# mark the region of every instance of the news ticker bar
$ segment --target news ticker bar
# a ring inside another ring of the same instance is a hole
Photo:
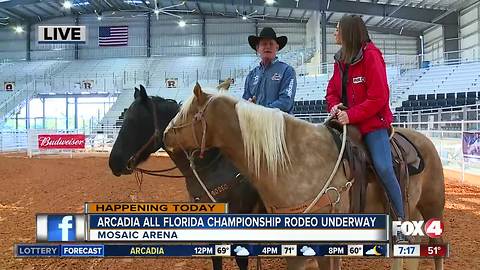
[[[146,242],[270,242],[383,242],[389,241],[388,228],[388,216],[376,214],[364,215],[339,214],[333,215],[320,214],[296,215],[274,215],[260,214],[256,215],[218,214],[91,214],[84,215],[63,214],[37,214],[37,242],[82,242],[87,241],[110,242],[131,242],[135,241]]]
[[[362,244],[342,245],[320,244],[263,245],[257,244],[226,244],[216,245],[212,244],[206,245],[177,245],[123,244],[15,244],[15,257],[32,257],[36,258],[49,257],[184,257],[221,256],[254,257],[258,256],[269,257],[320,256],[384,257],[389,257],[389,245],[384,243],[378,244]]]

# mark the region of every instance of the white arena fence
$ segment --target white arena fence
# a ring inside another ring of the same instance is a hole
[[[29,157],[41,154],[52,154],[67,153],[72,154],[76,152],[109,152],[113,146],[120,128],[113,126],[105,126],[101,128],[89,129],[74,129],[66,130],[44,129],[32,129],[20,131],[4,130],[0,130],[0,152],[26,152]],[[85,135],[85,149],[71,150],[43,149],[39,149],[38,144],[38,134],[81,134]]]
[[[29,157],[41,154],[53,154],[83,152],[109,152],[118,136],[119,128],[115,126],[104,126],[101,128],[97,128],[85,130],[56,130],[32,129],[25,131],[16,131],[6,130],[0,131],[0,152],[27,152]],[[393,125],[414,129],[424,134],[431,139],[437,149],[443,164],[445,168],[461,172],[463,176],[466,173],[480,176],[480,157],[464,157],[462,147],[462,132],[480,132],[480,120],[473,121],[423,122],[414,122],[396,123]],[[86,138],[85,149],[79,150],[40,150],[38,147],[38,134],[85,134]]]
[[[471,121],[461,121],[413,122],[397,123],[395,126],[410,128],[425,134],[434,144],[439,154],[445,169],[449,169],[462,172],[462,181],[463,181],[466,173],[480,176],[480,156],[464,156],[463,152],[462,141],[464,132],[480,133],[480,120],[473,120]]]
[[[112,127],[105,127],[101,129],[93,130],[80,130],[76,129],[66,130],[32,129],[27,130],[27,153],[29,157],[40,154],[56,154],[64,152],[68,153],[81,152],[109,152],[112,148],[118,134],[119,128],[111,126]],[[85,149],[66,150],[48,149],[39,149],[38,142],[38,134],[81,134],[85,135]]]

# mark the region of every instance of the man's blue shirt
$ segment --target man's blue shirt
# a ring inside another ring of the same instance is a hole
[[[272,108],[278,108],[283,111],[289,113],[293,111],[294,100],[297,84],[295,70],[287,64],[275,58],[270,65],[264,66],[261,64],[253,69],[246,78],[243,97],[246,101],[254,96],[256,97],[256,104]]]

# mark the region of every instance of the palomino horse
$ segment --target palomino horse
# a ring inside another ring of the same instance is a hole
[[[126,112],[124,121],[110,155],[109,164],[113,174],[117,176],[131,174],[139,164],[147,159],[151,154],[164,147],[162,135],[167,125],[179,111],[180,105],[173,100],[164,99],[159,97],[148,97],[145,89],[142,85],[139,90],[135,87],[134,101]],[[218,202],[228,202],[230,213],[252,213],[257,207],[260,211],[263,207],[256,191],[243,176],[239,175],[237,170],[233,167],[232,163],[221,155],[216,148],[206,153],[204,158],[195,160],[197,171],[207,188]],[[168,152],[169,155],[186,179],[186,187],[193,202],[212,202],[194,176],[189,165],[189,161],[183,152]],[[248,270],[248,258],[238,258],[237,263],[241,270]],[[222,258],[212,258],[215,270],[222,270]],[[154,137],[155,128],[158,128],[159,137],[152,141],[149,139]]]
[[[252,181],[269,212],[283,212],[278,209],[290,209],[300,205],[308,205],[326,186],[326,179],[331,173],[339,153],[331,134],[325,126],[312,124],[276,110],[262,107],[245,101],[240,101],[225,95],[213,95],[204,93],[198,83],[194,89],[194,94],[182,107],[179,113],[170,123],[164,134],[164,141],[166,148],[172,150],[181,149],[185,151],[196,149],[203,151],[211,147],[218,147],[234,164],[238,169]],[[411,177],[408,188],[409,216],[412,220],[436,218],[442,219],[444,206],[444,181],[442,165],[434,146],[428,138],[414,130],[400,129],[398,130],[414,143],[424,158],[425,167],[422,173]],[[368,185],[367,213],[382,213],[386,212],[382,191],[376,182]],[[346,214],[349,210],[349,193],[343,193],[340,202],[333,208],[329,206],[317,210],[318,213],[328,213],[332,211]],[[329,186],[339,189],[346,186],[347,181],[343,170],[338,170]],[[295,261],[288,260],[289,269],[304,269],[299,257]],[[436,270],[443,269],[443,261],[439,259],[435,260]],[[328,265],[328,260],[319,258],[318,263],[322,265]],[[440,243],[443,239],[430,239],[430,243]],[[418,268],[418,261],[410,262],[412,268]]]

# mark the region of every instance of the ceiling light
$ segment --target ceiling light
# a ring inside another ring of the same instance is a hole
[[[181,19],[178,23],[179,26],[181,27],[185,27],[186,26],[186,22],[182,20]]]
[[[14,31],[17,33],[22,33],[24,31],[22,26],[16,26],[15,28],[14,26]]]
[[[269,5],[273,5],[275,2],[275,0],[265,0],[265,4]]]
[[[247,20],[247,18],[244,14],[244,16],[242,16],[242,20]]]
[[[72,2],[71,2],[67,0],[67,2],[66,0],[63,4],[63,7],[66,9],[70,9],[72,6]]]
[[[160,12],[160,10],[159,9],[155,9],[154,12],[157,16]]]
[[[102,16],[97,16],[97,20],[100,21],[102,20]]]

